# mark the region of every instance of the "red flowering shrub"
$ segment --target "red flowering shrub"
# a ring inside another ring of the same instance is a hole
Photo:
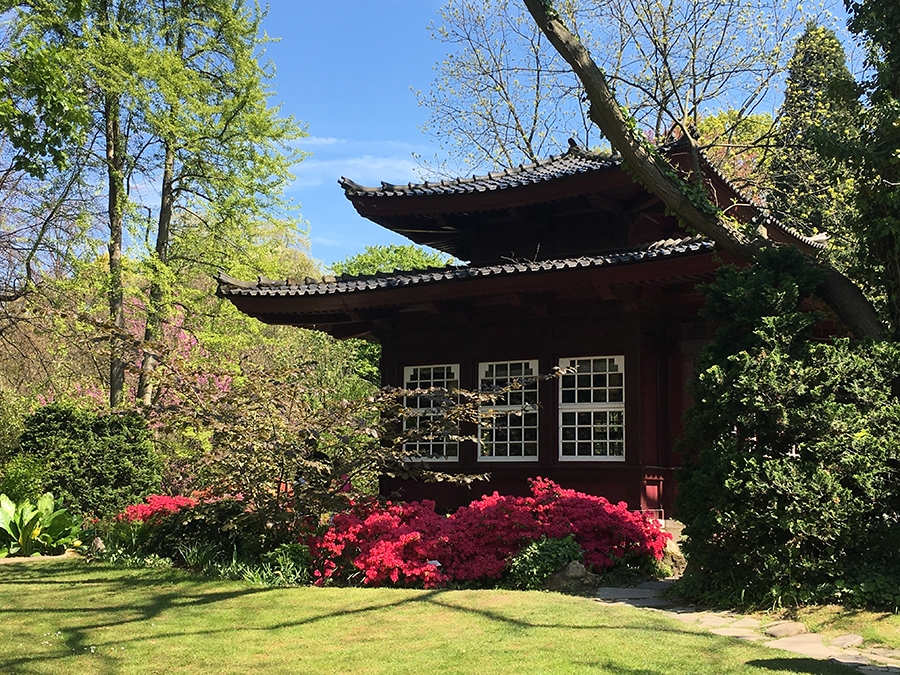
[[[525,545],[540,538],[542,530],[538,515],[532,507],[533,499],[528,497],[502,496],[495,492],[459,509],[448,518],[445,526],[450,546],[449,557],[442,561],[449,576],[455,581],[473,581],[481,579],[500,579],[508,559],[517,554]]]
[[[661,530],[657,522],[640,513],[628,511],[624,502],[614,505],[604,498],[561,488],[550,480],[532,479],[532,497],[501,496],[497,493],[475,501],[445,518],[435,514],[433,502],[390,504],[380,507],[373,503],[357,504],[349,511],[336,514],[327,533],[311,541],[311,551],[318,564],[314,575],[320,584],[330,579],[346,583],[359,581],[368,585],[419,585],[433,587],[453,581],[500,579],[508,563],[524,546],[545,536],[554,539],[572,535],[584,551],[584,563],[595,572],[604,572],[623,559],[660,558],[670,535]]]
[[[657,521],[640,512],[629,511],[624,501],[614,505],[604,498],[561,488],[551,481],[539,478],[532,480],[533,507],[542,523],[542,533],[549,538],[562,538],[571,533],[584,550],[584,564],[595,572],[606,571],[625,556],[648,556],[658,560],[662,558],[665,547],[671,536],[660,528]]]
[[[382,508],[371,502],[353,504],[350,510],[335,515],[330,527],[323,536],[313,539],[310,548],[317,567],[313,573],[316,584],[321,584],[330,579],[345,582],[360,581],[367,585],[419,585],[430,588],[442,585],[448,580],[434,561],[446,556],[446,538],[442,533],[444,519],[434,511],[434,502],[424,501],[420,503],[396,504],[388,503]]]
[[[153,518],[178,511],[182,507],[191,507],[197,504],[196,500],[185,497],[173,497],[162,495],[151,495],[146,497],[146,503],[137,504],[126,507],[125,511],[117,515],[115,520],[133,522],[137,521],[148,522]]]

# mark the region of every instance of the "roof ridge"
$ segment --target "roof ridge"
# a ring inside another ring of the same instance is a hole
[[[279,286],[241,281],[220,274],[218,294],[223,297],[230,294],[243,295],[297,295],[337,293],[376,288],[388,288],[400,285],[435,282],[443,280],[570,269],[622,264],[654,258],[661,254],[686,253],[712,249],[715,242],[698,235],[677,239],[668,239],[645,243],[638,246],[595,254],[543,260],[505,260],[492,264],[475,266],[467,265],[451,265],[415,270],[397,270],[366,275],[331,277],[324,277],[321,281],[309,278],[316,283],[290,284]]]
[[[483,182],[492,184],[500,181],[500,185],[489,185],[488,189],[514,187],[525,182],[535,183],[589,170],[601,170],[621,164],[621,158],[614,155],[587,150],[575,145],[562,154],[553,154],[548,157],[510,167],[504,167],[481,175],[477,174],[438,181],[427,180],[417,183],[410,182],[406,185],[394,184],[383,180],[380,187],[367,187],[342,176],[338,182],[348,195],[367,196],[387,196],[412,195],[437,189],[453,189]],[[572,158],[593,164],[593,166],[569,166]],[[556,164],[560,165],[559,175],[547,174],[546,170]],[[512,184],[503,184],[504,179],[515,179]]]

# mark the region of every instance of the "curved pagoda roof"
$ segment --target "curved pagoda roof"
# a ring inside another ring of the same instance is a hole
[[[535,163],[466,178],[400,185],[383,182],[377,187],[365,187],[343,176],[339,181],[347,197],[362,216],[421,245],[426,245],[475,264],[488,264],[510,259],[540,260],[600,254],[663,239],[688,236],[666,212],[660,200],[630,178],[620,157],[584,150],[570,141],[570,150]],[[704,170],[714,196],[722,208],[731,208],[739,220],[756,224],[767,237],[794,244],[806,251],[824,248],[826,241],[810,239],[768,217],[704,158]],[[676,143],[662,149],[675,164],[688,166],[688,153]]]

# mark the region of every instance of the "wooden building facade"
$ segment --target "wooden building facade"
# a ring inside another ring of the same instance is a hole
[[[562,368],[568,374],[531,385],[496,403],[519,413],[496,417],[491,428],[478,430],[479,443],[454,443],[439,439],[423,445],[423,454],[442,457],[434,463],[443,471],[491,474],[491,482],[473,490],[448,484],[383,483],[382,490],[408,500],[430,498],[446,509],[469,502],[486,490],[512,494],[527,494],[529,477],[543,476],[567,487],[619,501],[664,518],[670,515],[676,489],[674,472],[680,461],[672,447],[681,430],[681,416],[689,404],[684,389],[697,357],[713,330],[698,314],[703,301],[696,284],[711,281],[718,266],[732,261],[709,241],[682,231],[656,197],[632,181],[618,159],[572,147],[567,153],[534,164],[484,176],[433,183],[364,187],[342,178],[343,190],[361,215],[418,243],[441,250],[469,263],[461,266],[358,277],[243,282],[221,275],[218,292],[244,312],[265,322],[319,329],[338,337],[369,337],[382,343],[382,383],[411,389],[443,386],[476,389]],[[719,205],[772,238],[809,251],[824,245],[761,217],[719,173],[705,165],[704,182]],[[673,163],[687,165],[688,156],[670,148]]]

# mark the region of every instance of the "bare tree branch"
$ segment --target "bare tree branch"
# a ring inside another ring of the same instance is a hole
[[[627,119],[621,107],[610,90],[606,78],[587,51],[561,21],[547,0],[525,0],[525,4],[538,25],[563,58],[568,62],[582,83],[591,104],[590,117],[622,157],[637,179],[650,190],[689,227],[713,239],[721,248],[747,260],[754,260],[765,247],[776,245],[761,236],[748,237],[732,226],[717,210],[700,208],[687,194],[684,181],[678,178],[658,155],[636,135],[633,122]],[[810,263],[822,267],[827,277],[819,289],[821,297],[857,337],[881,338],[884,334],[884,328],[874,307],[855,284],[829,264],[810,258]]]

